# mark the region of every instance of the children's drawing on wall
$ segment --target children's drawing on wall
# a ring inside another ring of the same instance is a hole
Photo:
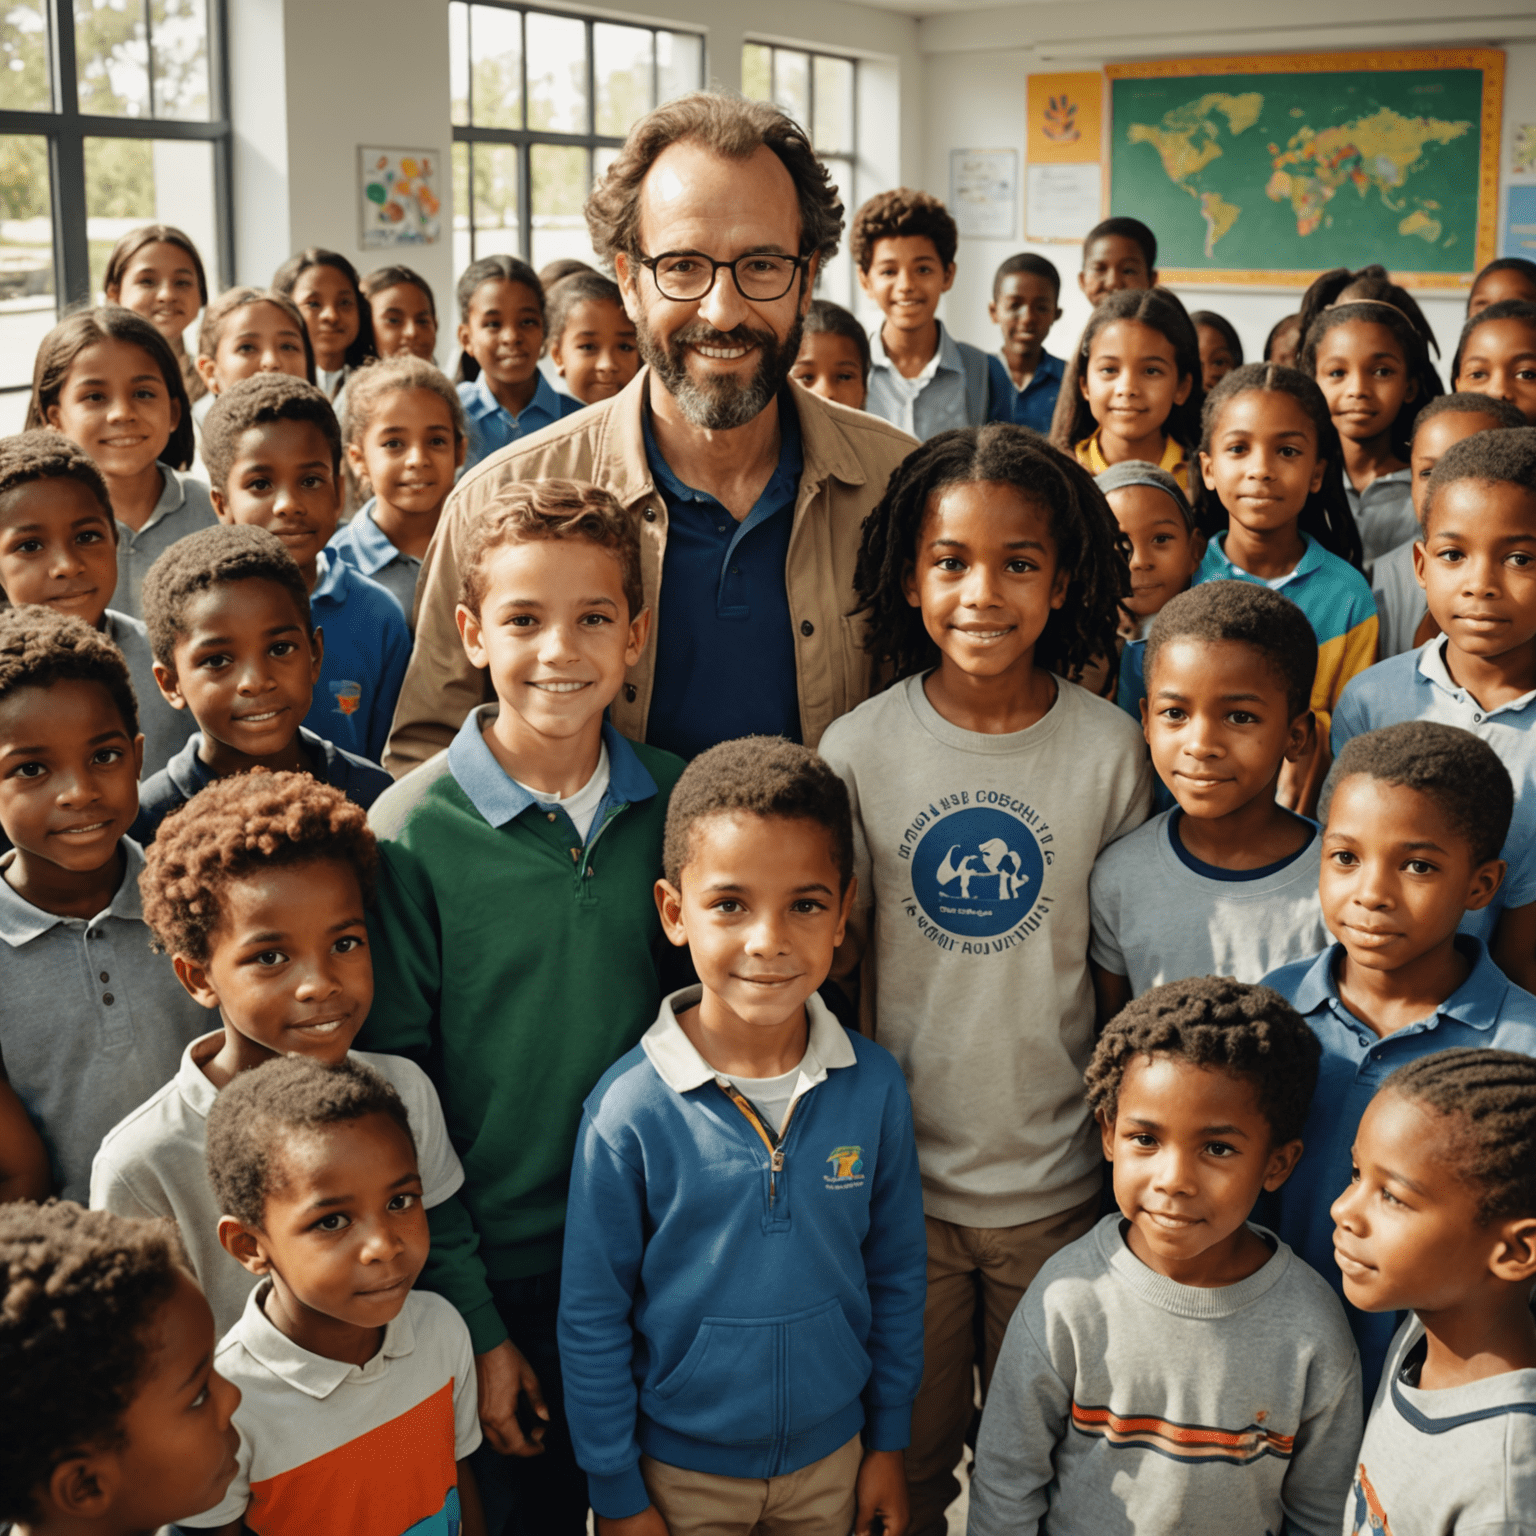
[[[435,151],[364,147],[359,148],[359,179],[360,245],[365,249],[434,243],[441,235],[441,206],[438,183],[440,158]]]

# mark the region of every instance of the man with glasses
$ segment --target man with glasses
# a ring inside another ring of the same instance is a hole
[[[620,732],[691,757],[716,742],[748,734],[777,734],[814,745],[830,722],[863,700],[872,683],[851,583],[862,523],[915,440],[875,418],[833,405],[788,383],[818,268],[837,248],[844,210],[802,130],[775,107],[702,93],[668,103],[637,123],[585,210],[595,251],[613,265],[647,365],[625,390],[507,448],[469,472],[452,495],[419,577],[415,647],[385,761],[397,778],[449,744],[470,710],[489,699],[485,678],[467,663],[453,616],[459,596],[458,553],[465,529],[512,481],[560,477],[590,480],[608,489],[641,521],[646,599],[654,612],[653,637],[611,710]]]

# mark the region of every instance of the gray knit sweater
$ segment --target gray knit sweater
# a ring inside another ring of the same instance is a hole
[[[1256,1228],[1277,1250],[1258,1272],[1234,1286],[1201,1289],[1172,1282],[1141,1263],[1124,1243],[1120,1215],[1112,1215],[1047,1262],[1011,1319],[987,1398],[971,1485],[968,1536],[1120,1536],[1176,1532],[1180,1536],[1336,1536],[1362,1434],[1359,1361],[1340,1304],[1327,1284],[1281,1242]]]

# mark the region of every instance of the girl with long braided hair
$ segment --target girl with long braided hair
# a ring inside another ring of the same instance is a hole
[[[1087,471],[1040,436],[1010,423],[940,433],[906,458],[866,522],[854,578],[866,645],[890,686],[828,728],[819,750],[850,788],[859,889],[848,955],[868,945],[861,1005],[903,1067],[911,1090],[930,1239],[923,1380],[907,1460],[914,1530],[941,1529],[970,1417],[973,1365],[989,1380],[1007,1319],[1039,1265],[1095,1222],[1101,1173],[1080,1074],[1092,1047],[1096,1006],[1088,968],[1090,871],[1101,848],[1143,822],[1150,806],[1151,775],[1139,729],[1124,712],[1069,679],[1095,657],[1112,653],[1117,605],[1130,588],[1113,514]],[[986,1321],[979,1353],[972,1325],[979,1297]]]

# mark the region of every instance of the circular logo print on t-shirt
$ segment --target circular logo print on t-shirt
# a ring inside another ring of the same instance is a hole
[[[975,806],[941,818],[926,830],[913,854],[911,875],[914,894],[930,920],[949,933],[968,938],[991,938],[1009,931],[1029,913],[1040,895],[1045,862],[1037,839],[1019,818],[994,809]]]

